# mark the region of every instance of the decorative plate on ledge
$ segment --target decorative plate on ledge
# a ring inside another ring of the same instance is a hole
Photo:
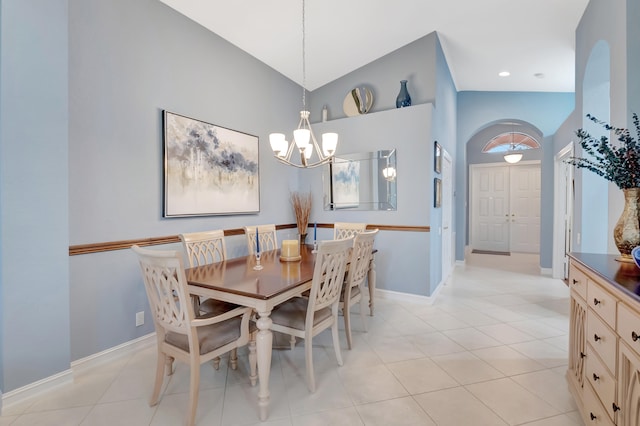
[[[365,114],[369,112],[373,104],[373,95],[371,90],[367,87],[361,86],[353,89],[348,93],[344,100],[343,109],[346,115],[350,117]]]

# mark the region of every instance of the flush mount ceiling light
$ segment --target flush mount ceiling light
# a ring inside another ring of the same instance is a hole
[[[502,71],[497,74],[501,77],[506,77],[510,76],[510,72],[508,71]]]
[[[302,87],[303,91],[302,98],[302,103],[303,109],[300,113],[300,120],[297,129],[293,131],[294,142],[290,144],[286,141],[286,136],[282,133],[272,133],[269,137],[271,147],[274,153],[274,157],[285,164],[299,168],[310,168],[319,166],[328,163],[334,157],[338,140],[338,133],[326,133],[322,135],[322,150],[321,150],[313,133],[311,127],[309,120],[310,113],[306,108],[306,81],[305,18],[305,2],[302,0],[302,64],[303,78]],[[300,155],[300,163],[290,161],[295,147],[296,147]],[[318,158],[314,161],[310,162],[314,154]]]
[[[522,153],[509,153],[504,155],[504,159],[507,163],[514,164],[518,162],[522,159],[523,155]]]
[[[521,152],[515,150],[517,146],[514,142],[514,133],[512,130],[511,137],[511,141],[508,152],[504,155],[504,160],[508,163],[513,164],[517,163],[522,159],[523,155]]]

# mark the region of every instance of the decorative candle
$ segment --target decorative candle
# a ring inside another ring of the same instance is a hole
[[[281,254],[283,257],[290,258],[299,256],[299,250],[298,241],[296,240],[283,240]]]
[[[260,252],[259,235],[258,229],[256,227],[256,253],[259,254]]]
[[[314,222],[314,241],[317,240],[317,222]]]

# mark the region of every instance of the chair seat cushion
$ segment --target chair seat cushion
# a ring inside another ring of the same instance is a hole
[[[271,316],[273,323],[279,325],[303,331],[305,328],[305,323],[309,299],[301,297],[297,297],[279,305],[272,311]],[[331,310],[328,306],[315,312],[314,319],[314,325],[332,316],[331,315]]]
[[[198,327],[196,330],[200,346],[200,354],[202,355],[219,348],[240,338],[241,334],[241,317],[235,317],[219,323]],[[189,347],[187,335],[174,332],[168,332],[165,337],[166,342],[183,350],[189,353]]]

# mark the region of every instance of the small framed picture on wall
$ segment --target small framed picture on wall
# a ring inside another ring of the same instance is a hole
[[[437,208],[441,207],[442,193],[442,183],[441,179],[437,178],[434,178],[434,207]]]
[[[440,144],[436,141],[434,143],[434,171],[437,173],[441,173],[442,165],[442,149]]]

